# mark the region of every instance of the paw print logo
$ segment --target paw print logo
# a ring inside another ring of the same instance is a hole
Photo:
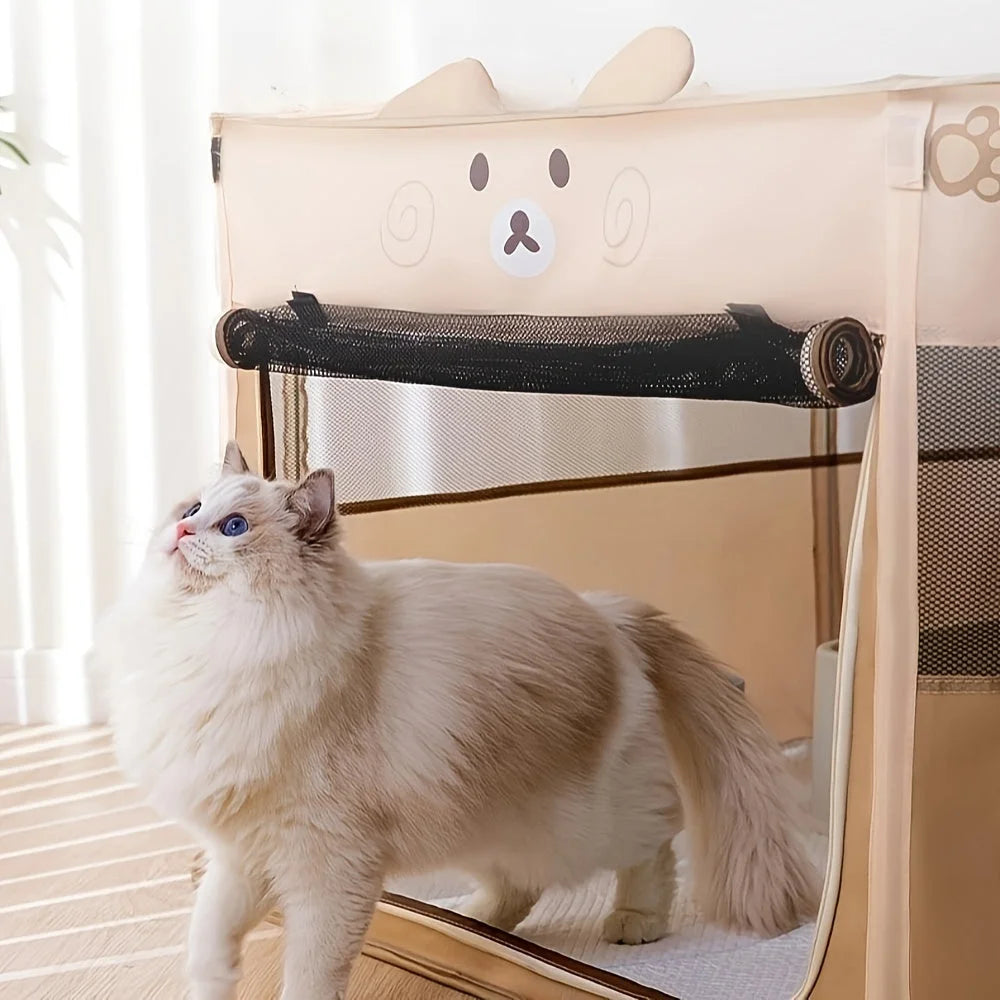
[[[1000,202],[1000,110],[990,106],[981,106],[972,110],[962,124],[955,123],[943,125],[932,134],[930,145],[930,173],[937,187],[947,196],[957,196],[972,192],[984,202]]]

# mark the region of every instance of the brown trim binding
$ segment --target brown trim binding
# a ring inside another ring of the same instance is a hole
[[[795,458],[749,461],[681,469],[515,484],[461,492],[407,496],[375,500],[346,502],[339,505],[340,512],[345,515],[376,513],[416,507],[477,502],[533,495],[720,478],[739,475],[825,468],[860,463],[861,452],[849,452],[831,455],[803,456]]]
[[[415,923],[410,917],[382,912],[376,912],[372,925],[372,931],[362,944],[362,954],[366,957],[406,973],[423,981],[446,987],[450,996],[460,996],[469,1000],[523,1000],[524,992],[518,995],[505,988],[496,986],[480,976],[473,976],[469,972],[456,969],[430,958],[420,950],[407,950],[387,943],[375,934],[382,917],[393,917],[407,923]],[[554,985],[554,981],[533,972],[533,978],[543,978]],[[435,927],[431,933],[437,935],[445,934]],[[579,998],[585,995],[579,991],[573,991]],[[592,1000],[593,994],[587,992],[587,999]]]
[[[275,434],[270,383],[270,373],[266,367],[262,367],[259,371],[259,399],[261,424],[262,476],[267,479],[274,479],[276,475],[275,440]]]
[[[383,892],[381,901],[406,911],[464,930],[523,955],[543,962],[568,974],[575,975],[639,1000],[679,1000],[679,998],[569,957],[527,940],[505,932],[450,910],[443,909],[422,901],[388,892]]]
[[[286,480],[297,481],[307,474],[308,432],[308,398],[305,388],[305,380],[304,376],[281,375],[281,389],[283,409],[282,464],[282,474]]]
[[[222,361],[229,367],[238,370],[238,366],[235,364],[228,351],[225,340],[225,323],[229,315],[235,311],[235,308],[229,310],[220,317],[215,326],[215,340],[216,348]]]
[[[918,460],[922,463],[941,463],[1000,459],[1000,446],[985,446],[966,448],[922,449],[918,451]]]
[[[982,676],[956,676],[920,675],[917,679],[917,689],[919,693],[936,694],[959,694],[1000,695],[1000,677]]]
[[[308,473],[309,432],[309,400],[306,388],[306,380],[303,375],[296,378],[296,391],[298,403],[300,425],[298,429],[297,442],[299,461],[299,473],[300,477]]]

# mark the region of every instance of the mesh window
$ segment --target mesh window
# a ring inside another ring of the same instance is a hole
[[[277,471],[290,479],[324,465],[336,469],[340,502],[350,504],[414,497],[473,493],[555,482],[706,471],[809,460],[812,420],[825,418],[815,411],[757,404],[690,400],[608,398],[499,392],[395,384],[368,380],[271,375]],[[860,453],[871,408],[867,403],[837,411],[835,452]]]
[[[920,460],[918,473],[919,673],[925,676],[950,677],[1000,677],[1000,347],[920,346],[918,350],[918,427]]]

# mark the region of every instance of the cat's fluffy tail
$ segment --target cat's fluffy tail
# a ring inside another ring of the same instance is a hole
[[[632,604],[606,609],[644,654],[646,672],[658,694],[666,738],[681,799],[693,867],[694,894],[707,920],[768,935],[785,932],[816,915],[820,887],[818,874],[806,858],[796,825],[785,763],[776,742],[772,740],[741,693],[708,653],[655,609]]]

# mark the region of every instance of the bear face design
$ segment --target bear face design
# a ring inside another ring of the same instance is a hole
[[[520,279],[542,276],[555,260],[559,244],[556,219],[570,207],[563,197],[574,198],[574,211],[595,214],[593,230],[603,238],[593,249],[606,264],[617,268],[626,267],[639,257],[650,223],[651,201],[650,186],[643,172],[633,165],[623,168],[580,203],[572,189],[574,172],[567,149],[535,143],[516,160],[479,150],[470,155],[464,181],[472,198],[467,207],[476,214],[467,218],[474,240],[486,240],[489,258],[507,276]],[[380,225],[380,244],[385,257],[398,266],[408,268],[422,263],[430,251],[436,229],[435,193],[421,180],[403,183],[391,196]]]
[[[650,185],[636,166],[594,163],[592,138],[574,153],[572,136],[544,137],[518,148],[515,158],[501,135],[493,149],[488,140],[470,138],[469,147],[449,150],[447,164],[439,159],[393,189],[379,224],[379,242],[384,256],[399,268],[415,268],[426,261],[440,265],[444,254],[456,254],[455,243],[449,251],[435,230],[444,229],[454,241],[457,223],[470,234],[471,244],[460,253],[482,254],[506,276],[517,279],[536,278],[546,273],[558,256],[560,222],[573,213],[582,223],[587,240],[567,240],[562,252],[580,260],[594,250],[597,260],[618,268],[630,265],[642,251],[650,221]],[[595,74],[577,101],[580,108],[591,109],[629,105],[660,107],[686,84],[693,66],[693,51],[687,35],[675,28],[656,28],[645,31]],[[437,114],[445,124],[459,115],[480,125],[504,114],[502,103],[485,69],[474,60],[463,60],[440,69],[390,101],[377,117],[395,123],[416,119],[434,124]],[[466,185],[461,216],[456,218],[456,184]],[[578,175],[576,155],[584,169]]]
[[[553,261],[556,250],[556,233],[550,217],[539,203],[532,198],[521,196],[506,201],[494,212],[489,226],[488,237],[491,257],[500,269],[512,277],[527,278],[541,275]],[[566,153],[557,147],[550,153],[548,161],[548,175],[554,189],[566,188],[570,178],[570,166]],[[472,159],[469,170],[469,182],[475,191],[487,193],[489,188],[490,165],[486,154],[478,151]]]

